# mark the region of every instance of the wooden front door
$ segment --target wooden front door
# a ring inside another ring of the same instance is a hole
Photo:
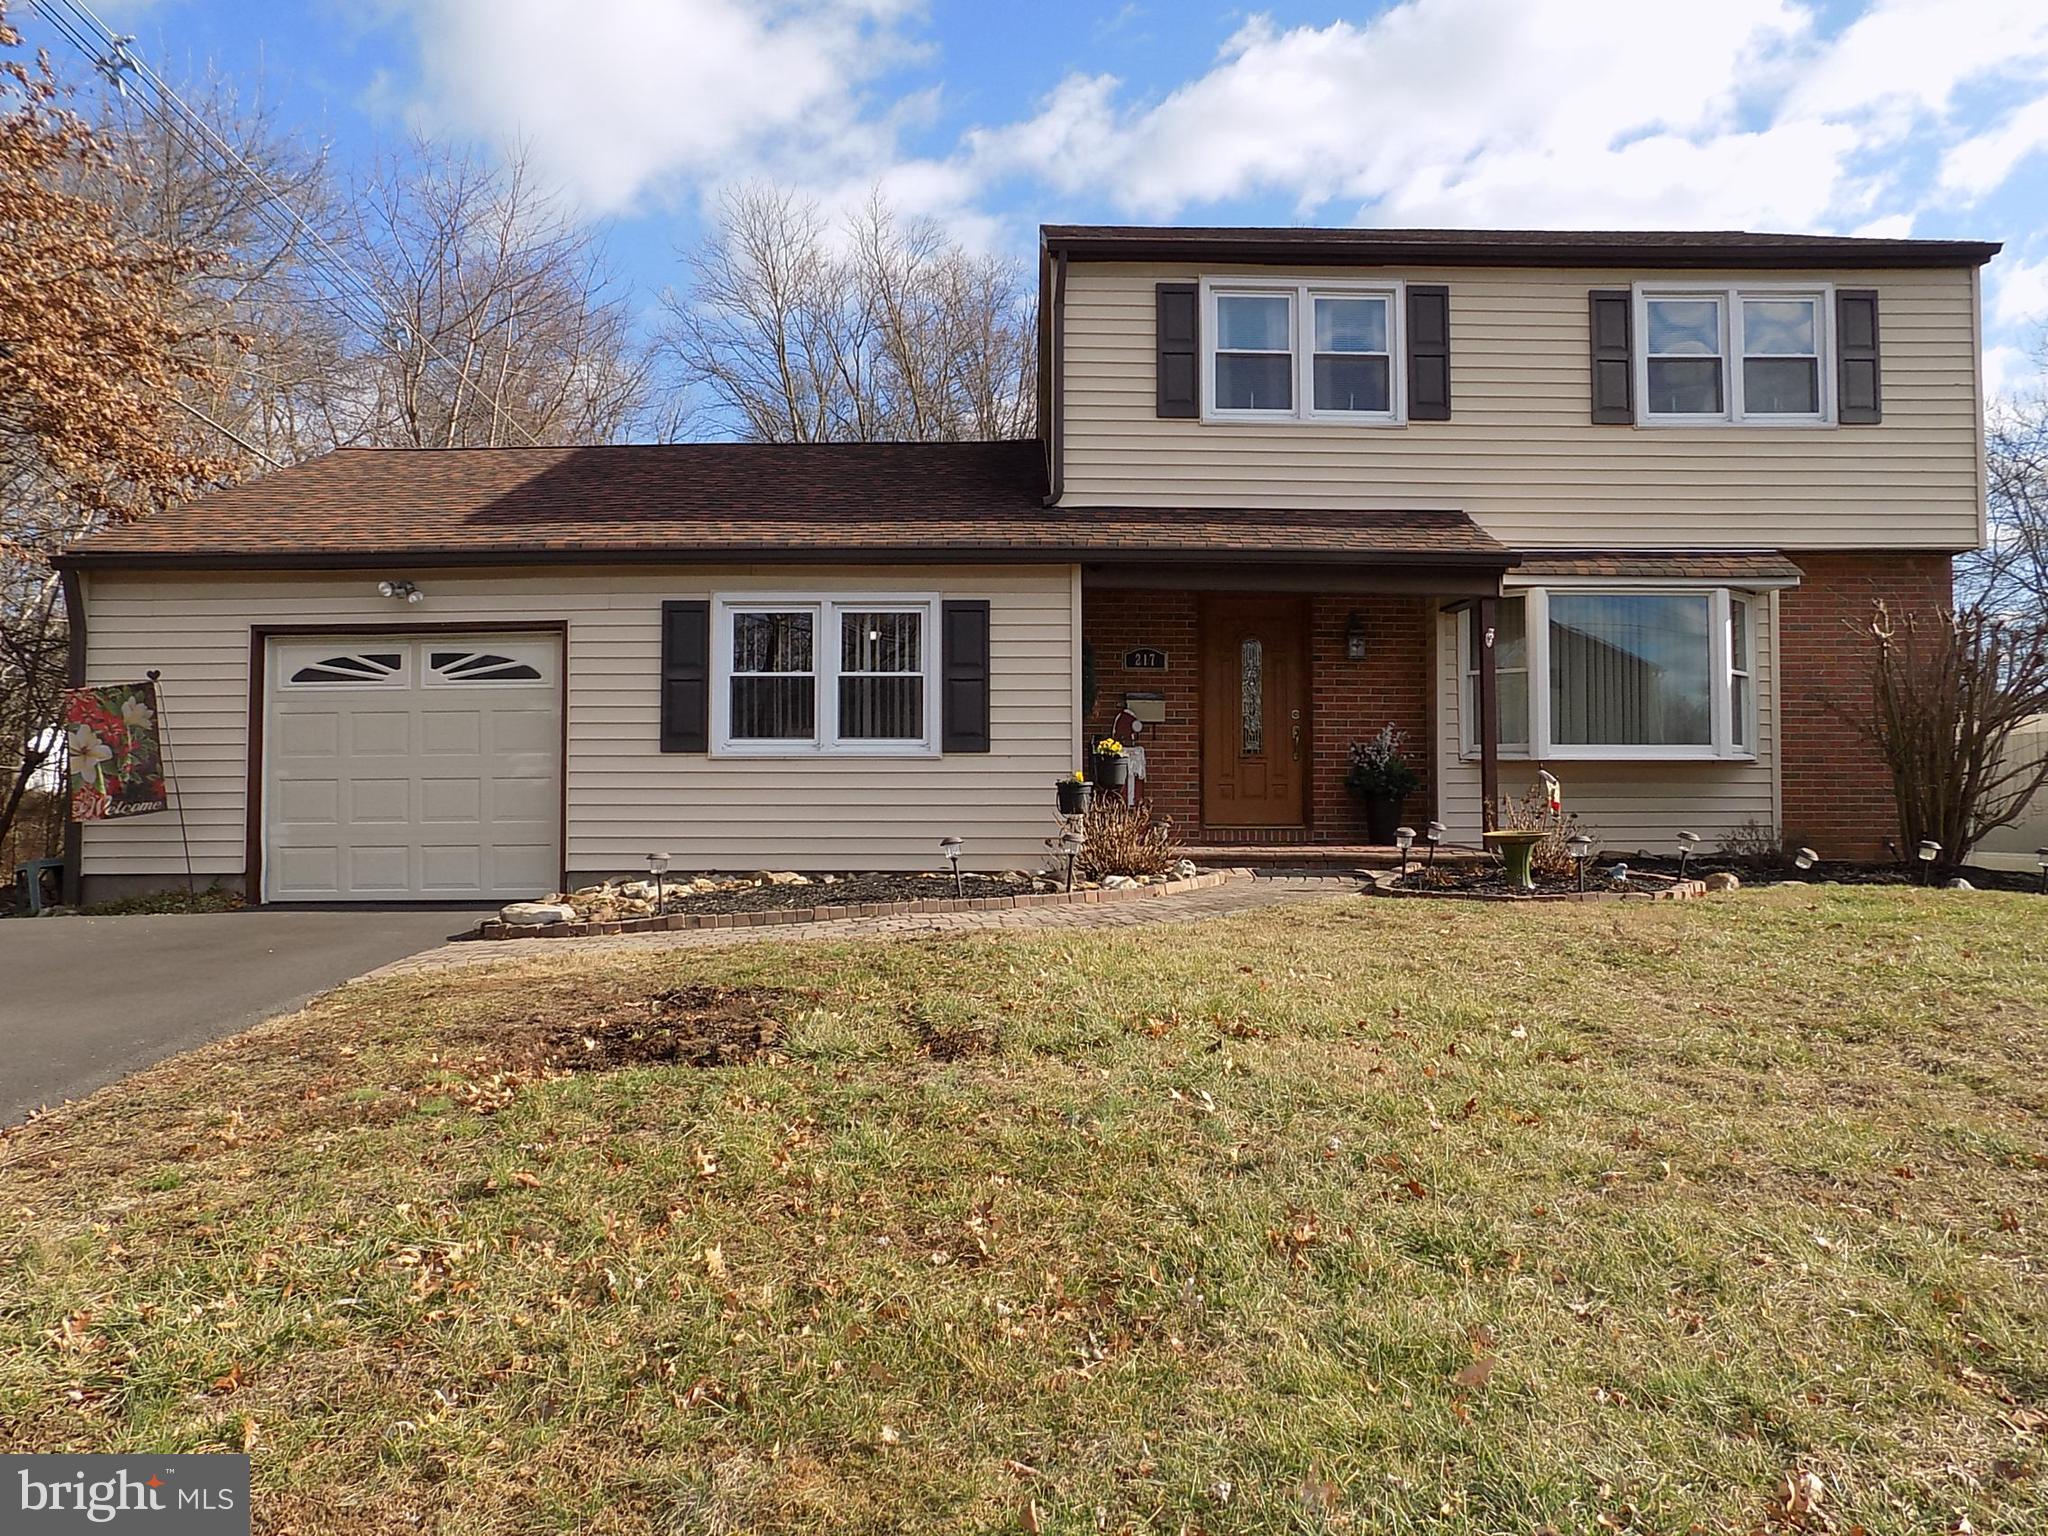
[[[1305,599],[1233,596],[1208,598],[1202,614],[1202,755],[1204,829],[1298,827],[1305,825],[1306,790],[1311,760]]]

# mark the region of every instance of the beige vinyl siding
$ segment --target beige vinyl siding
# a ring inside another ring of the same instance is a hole
[[[1777,597],[1770,593],[1756,632],[1753,678],[1757,697],[1757,752],[1755,761],[1659,762],[1564,759],[1543,764],[1504,758],[1499,766],[1502,796],[1517,799],[1537,781],[1538,766],[1547,766],[1563,785],[1565,809],[1579,816],[1601,849],[1676,854],[1678,830],[1698,831],[1708,848],[1745,826],[1778,827],[1776,650],[1777,646]],[[1477,842],[1483,805],[1479,762],[1461,756],[1463,705],[1456,614],[1439,616],[1437,693],[1439,806],[1454,842]]]
[[[1826,273],[1732,273],[1468,268],[1315,272],[1125,263],[1072,262],[1065,320],[1065,505],[1459,508],[1511,547],[1965,548],[1977,544],[1981,508],[1975,282],[1969,269]],[[1154,283],[1232,274],[1295,278],[1377,276],[1450,286],[1453,420],[1396,426],[1217,423],[1155,416]],[[1885,421],[1851,427],[1603,427],[1590,424],[1587,291],[1594,288],[1709,279],[1728,282],[1819,281],[1879,289]]]
[[[250,626],[567,620],[567,867],[574,872],[641,870],[648,851],[668,851],[676,868],[937,868],[937,839],[952,832],[966,838],[971,868],[997,869],[1034,863],[1052,826],[1051,783],[1077,760],[1075,575],[1069,566],[869,569],[772,567],[684,569],[642,566],[529,572],[182,575],[89,574],[87,679],[113,683],[162,669],[163,700],[196,873],[202,878],[243,873]],[[991,601],[991,752],[928,758],[725,758],[658,751],[661,601],[747,592],[933,594]],[[86,876],[180,873],[184,863],[176,814],[87,827],[82,868]],[[375,594],[375,581],[388,574],[412,574],[427,594],[420,604],[394,603]]]

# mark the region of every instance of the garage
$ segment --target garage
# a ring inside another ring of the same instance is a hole
[[[554,891],[562,875],[562,636],[558,633],[429,633],[270,637],[264,643],[265,709],[262,742],[262,888],[268,901],[419,901],[533,897]]]

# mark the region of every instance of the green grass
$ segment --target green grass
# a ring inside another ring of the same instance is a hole
[[[239,1039],[163,1067],[0,1143],[0,1444],[39,1451],[254,1449],[258,1529],[321,1532],[884,1530],[1526,1532],[1798,1529],[2017,1532],[2048,1527],[2048,901],[1812,887],[1667,906],[1542,908],[1333,901],[1184,927],[569,959],[356,986]],[[785,988],[783,1052],[756,1065],[534,1077],[520,1070],[538,1030],[613,1014],[682,981]],[[1822,1500],[1803,1528],[1777,1494],[1788,1475]]]

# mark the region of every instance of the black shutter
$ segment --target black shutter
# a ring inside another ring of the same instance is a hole
[[[1591,419],[1594,424],[1632,425],[1635,419],[1633,400],[1632,319],[1632,295],[1628,289],[1616,290],[1593,290],[1589,292],[1591,372]]]
[[[1881,373],[1879,351],[1878,292],[1873,289],[1837,289],[1836,333],[1839,395],[1838,420],[1844,424],[1873,424],[1881,421]]]
[[[1199,416],[1199,285],[1188,283],[1159,283],[1155,287],[1157,368],[1156,415],[1161,418],[1194,418]]]
[[[1442,421],[1451,419],[1450,376],[1449,289],[1441,285],[1412,285],[1407,288],[1406,346],[1409,420]]]
[[[709,601],[681,600],[662,603],[662,650],[660,751],[703,754],[708,748],[709,662]]]
[[[984,600],[946,601],[942,605],[941,632],[941,750],[946,753],[986,753],[990,751],[990,603]]]

